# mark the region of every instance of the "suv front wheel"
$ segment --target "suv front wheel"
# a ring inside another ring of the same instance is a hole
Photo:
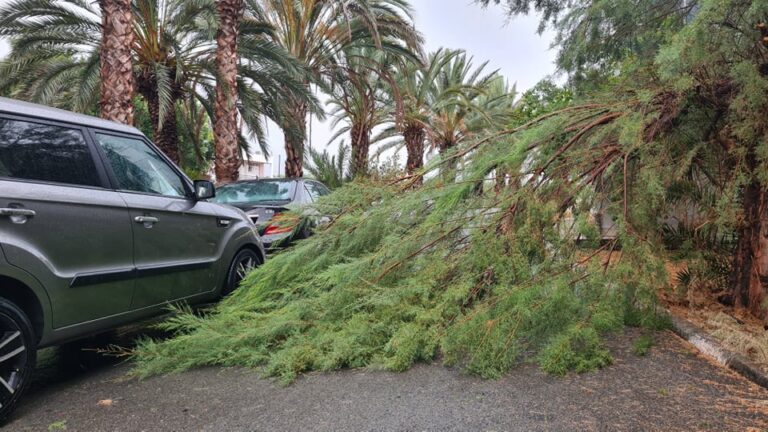
[[[222,296],[227,296],[236,290],[247,274],[253,270],[261,264],[261,259],[259,255],[251,249],[245,248],[238,253],[233,260],[230,266],[222,292]]]
[[[4,421],[13,410],[29,382],[35,366],[36,356],[36,344],[32,326],[26,315],[17,306],[12,303],[0,298],[0,423]]]

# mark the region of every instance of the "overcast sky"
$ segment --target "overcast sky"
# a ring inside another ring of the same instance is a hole
[[[442,47],[465,50],[475,58],[476,65],[489,60],[488,71],[498,69],[512,83],[517,83],[518,91],[524,91],[555,71],[554,62],[555,52],[549,48],[554,35],[547,33],[540,35],[536,33],[538,18],[533,16],[508,19],[501,7],[491,7],[484,9],[477,5],[471,0],[412,0],[416,15],[416,27],[424,34],[426,41],[426,50],[430,52]],[[279,156],[284,162],[283,138],[278,128],[270,126],[268,137],[275,166]],[[324,147],[332,134],[328,126],[314,121],[311,144],[315,147]],[[0,40],[0,57],[4,57],[8,51],[7,42]],[[0,0],[1,5],[9,0]]]

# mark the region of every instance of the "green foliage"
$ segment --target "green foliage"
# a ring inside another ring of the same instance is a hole
[[[649,335],[642,335],[634,342],[632,350],[635,355],[640,356],[645,356],[650,350],[653,346],[655,342],[653,336]]]
[[[512,121],[513,125],[521,125],[537,118],[540,116],[553,111],[565,108],[573,102],[574,97],[571,90],[556,85],[549,80],[543,80],[538,83],[532,88],[521,95],[520,100],[516,103]]]
[[[351,179],[348,170],[350,152],[350,148],[342,141],[338,146],[337,155],[330,155],[325,149],[321,152],[311,147],[307,147],[307,151],[305,155],[307,164],[305,168],[311,177],[321,182],[333,190],[338,188]]]
[[[543,349],[539,358],[543,370],[556,375],[564,375],[569,371],[575,371],[581,373],[591,371],[613,363],[609,352],[602,347],[599,336],[594,329],[575,326],[570,328],[565,332],[558,335]]]
[[[48,431],[51,432],[59,431],[63,431],[67,430],[66,421],[67,420],[61,420],[52,423],[48,425]]]
[[[176,116],[179,127],[178,143],[180,159],[180,166],[191,179],[202,179],[207,178],[214,151],[214,143],[213,132],[206,113],[195,99],[181,102],[176,108]],[[147,105],[143,99],[136,97],[134,101],[135,113],[135,126],[148,137],[152,137],[153,129]]]
[[[677,284],[677,294],[681,300],[685,300],[689,292],[708,293],[723,293],[728,291],[730,282],[730,276],[732,272],[732,260],[729,253],[725,251],[715,249],[702,252],[697,252],[689,256],[687,265],[682,269],[678,271],[675,277]]]
[[[394,183],[351,182],[317,205],[320,213],[334,216],[331,225],[270,260],[246,280],[242,288],[219,305],[211,316],[202,319],[184,312],[163,325],[178,336],[163,342],[144,341],[137,351],[136,373],[142,376],[177,371],[201,365],[243,365],[259,367],[266,374],[290,383],[300,372],[355,367],[377,367],[400,371],[419,361],[431,361],[441,352],[448,364],[456,364],[484,377],[498,377],[521,361],[536,360],[549,371],[560,374],[568,370],[585,371],[607,364],[611,359],[600,345],[600,336],[628,324],[653,326],[657,321],[654,288],[665,283],[664,267],[639,244],[637,254],[625,253],[621,264],[607,267],[582,259],[575,237],[565,236],[558,222],[560,196],[550,188],[528,183],[519,188],[479,191],[477,187],[500,160],[516,171],[526,164],[528,141],[549,133],[549,125],[542,125],[520,142],[506,139],[491,140],[464,162],[461,182],[446,182],[438,175],[417,189]],[[515,214],[508,225],[507,214]],[[437,161],[429,169],[441,167]]]

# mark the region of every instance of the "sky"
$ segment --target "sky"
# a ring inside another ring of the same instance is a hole
[[[441,47],[466,50],[469,55],[474,56],[475,65],[488,61],[487,71],[498,70],[511,83],[516,83],[518,91],[524,91],[555,72],[554,62],[556,53],[550,46],[554,37],[552,33],[537,34],[538,16],[527,16],[510,19],[501,6],[491,6],[485,9],[470,0],[411,0],[415,13],[416,28],[424,35],[426,44],[425,51],[431,52]],[[268,127],[268,138],[274,175],[278,175],[278,161],[284,161],[283,136],[279,129],[273,124]],[[315,118],[312,122],[311,146],[323,149],[332,135],[328,122],[320,123]],[[8,53],[8,44],[0,39],[0,59]],[[0,0],[1,5],[10,0]]]
[[[512,84],[517,84],[518,91],[522,92],[532,87],[539,81],[555,73],[555,50],[550,48],[555,35],[549,31],[541,35],[537,34],[539,20],[538,16],[526,16],[509,19],[501,6],[480,7],[471,0],[411,0],[415,13],[416,28],[425,36],[425,51],[431,52],[443,47],[454,49],[463,49],[473,56],[476,65],[488,61],[487,71],[498,70]],[[277,176],[278,160],[284,161],[283,137],[276,125],[270,125],[268,132],[273,165],[273,173]],[[310,144],[316,148],[324,148],[333,134],[329,127],[314,120]]]

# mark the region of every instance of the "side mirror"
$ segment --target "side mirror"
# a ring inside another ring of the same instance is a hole
[[[194,183],[194,191],[196,200],[204,200],[212,198],[216,196],[214,183],[206,180],[195,180]]]

